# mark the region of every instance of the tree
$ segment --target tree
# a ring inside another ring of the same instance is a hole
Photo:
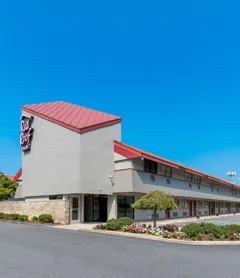
[[[16,181],[11,180],[5,175],[1,172],[0,173],[0,201],[7,199],[10,197],[13,197],[15,194],[17,186],[18,185]]]
[[[153,217],[154,227],[156,227],[157,214],[157,210],[163,210],[164,212],[170,209],[178,208],[174,201],[174,198],[170,195],[162,191],[155,191],[147,194],[142,197],[132,205],[132,208],[134,208],[142,210],[153,210]]]

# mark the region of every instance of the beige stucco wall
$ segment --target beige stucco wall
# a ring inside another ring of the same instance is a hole
[[[55,223],[65,224],[69,224],[69,201],[67,200],[51,200],[45,201],[41,200],[43,201],[29,201],[17,202],[13,201],[5,202],[0,202],[0,212],[3,213],[13,214],[15,213],[24,215],[28,215],[30,220],[33,216],[38,216],[41,214],[51,214],[53,218]]]

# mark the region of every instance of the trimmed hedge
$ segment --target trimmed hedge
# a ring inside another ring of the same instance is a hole
[[[213,236],[217,239],[221,239],[222,240],[229,237],[229,235],[234,234],[240,234],[240,225],[226,225],[224,226],[218,225],[211,223],[204,223],[204,222],[199,224],[195,223],[189,224],[183,227],[181,231],[185,233],[186,233],[187,237],[189,238],[193,238],[200,234],[205,234],[210,235],[210,238],[214,237]]]
[[[111,219],[106,222],[106,224],[100,224],[95,227],[97,229],[114,230],[112,231],[121,230],[122,226],[127,226],[132,224],[134,222],[133,219],[126,217],[121,217],[123,218],[115,219]]]
[[[204,234],[205,232],[204,228],[199,224],[195,223],[191,223],[193,224],[189,224],[183,227],[181,231],[185,233],[187,236],[187,237],[191,238],[195,237],[200,234]]]
[[[36,216],[33,216],[32,219],[33,222],[38,222],[39,220],[40,219]]]
[[[20,215],[18,219],[19,220],[23,222],[28,221],[28,216],[26,215]]]
[[[28,220],[28,216],[24,215],[16,214],[8,214],[0,213],[0,219],[11,220],[27,221]]]
[[[39,219],[39,222],[44,223],[53,223],[54,222],[52,216],[53,215],[47,214],[41,214],[38,219]]]
[[[119,223],[123,226],[125,226],[133,224],[134,221],[132,221],[134,220],[128,217],[122,217],[118,219]]]
[[[28,217],[29,218],[27,215],[13,214],[8,214],[0,213],[0,219],[9,220],[21,221],[22,222],[28,221]],[[54,222],[52,216],[52,215],[47,214],[43,214],[38,217],[37,216],[33,216],[31,220],[34,222],[48,223],[52,223]]]

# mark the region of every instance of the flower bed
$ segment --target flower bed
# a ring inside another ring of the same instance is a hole
[[[216,241],[222,240],[226,241],[233,240],[240,240],[240,225],[231,225],[221,226],[210,223],[199,223],[201,224],[195,223],[189,224],[183,227],[178,226],[173,224],[171,225],[158,226],[155,228],[150,224],[144,224],[140,223],[138,224],[134,223],[134,224],[119,226],[116,229],[116,225],[114,230],[125,232],[141,234],[147,234],[152,235],[159,236],[163,238],[171,238],[181,240],[188,239],[186,240],[200,241],[204,240],[205,241]],[[103,224],[98,224],[93,228],[100,229],[111,230],[111,225]]]

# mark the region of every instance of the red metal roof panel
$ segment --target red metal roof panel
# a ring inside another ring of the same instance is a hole
[[[15,176],[14,175],[14,180],[16,181],[20,180],[19,179],[22,175],[22,169],[21,167]]]
[[[22,111],[23,110],[32,114],[36,116],[40,117],[57,124],[76,132],[81,133],[96,129],[121,122],[121,117],[116,116],[101,112],[76,105],[60,101],[57,102],[53,102],[40,104],[26,105],[22,107]]]

